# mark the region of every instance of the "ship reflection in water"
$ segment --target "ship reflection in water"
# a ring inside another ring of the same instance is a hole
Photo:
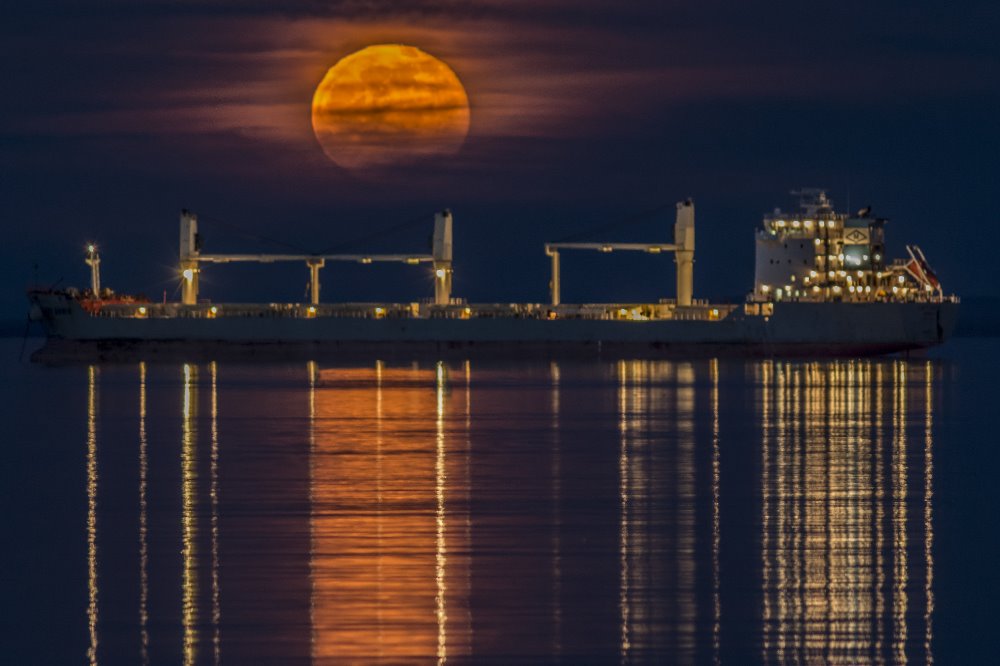
[[[521,661],[660,663],[930,663],[934,649],[933,449],[939,365],[901,360],[809,363],[657,362],[369,365],[362,367],[199,365],[89,366],[86,370],[86,421],[80,429],[86,456],[80,539],[88,593],[80,602],[80,654],[93,663],[515,663]]]
[[[373,368],[320,371],[318,386],[315,367],[310,364],[311,515],[312,653],[319,661],[341,659],[351,662],[367,658],[393,662],[432,657],[441,662],[470,655],[470,528],[468,501],[469,438],[455,436],[450,420],[467,415],[468,391],[447,390],[447,369],[442,365],[428,369],[386,368],[380,363]]]
[[[785,366],[762,365],[757,374],[761,420],[761,495],[763,596],[762,660],[852,664],[932,662],[933,616],[933,366],[901,363]]]

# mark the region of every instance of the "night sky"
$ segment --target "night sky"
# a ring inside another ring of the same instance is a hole
[[[697,203],[696,297],[739,298],[753,286],[753,230],[764,212],[794,204],[787,191],[804,186],[826,187],[839,209],[872,206],[889,221],[890,254],[902,255],[904,242],[920,244],[948,290],[967,297],[998,294],[995,255],[1000,239],[997,187],[1000,157],[1000,12],[994,2],[787,2],[771,3],[557,0],[513,2],[230,2],[222,0],[130,2],[9,2],[1,21],[3,101],[0,107],[0,184],[5,232],[0,317],[23,318],[26,287],[32,283],[86,286],[83,244],[100,243],[104,284],[120,291],[177,299],[177,215],[182,207],[199,212],[206,251],[425,251],[434,211],[447,206],[455,213],[455,294],[476,302],[545,301],[549,268],[542,243],[606,226],[593,240],[670,240],[673,202],[691,196]],[[378,42],[411,44],[447,62],[465,85],[471,108],[471,132],[458,154],[361,175],[344,170],[325,157],[310,127],[311,96],[329,67],[348,54]],[[564,301],[642,300],[673,296],[673,266],[670,256],[565,254],[563,262]],[[433,293],[427,267],[331,265],[324,270],[324,300],[413,300]],[[306,266],[290,265],[205,267],[201,296],[217,300],[303,300]]]

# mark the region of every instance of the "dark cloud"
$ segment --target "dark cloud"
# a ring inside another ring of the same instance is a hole
[[[150,251],[169,266],[174,234],[172,212],[183,205],[207,207],[259,230],[280,229],[320,243],[351,235],[358,215],[383,215],[385,221],[447,204],[461,210],[459,238],[470,251],[465,275],[474,297],[491,298],[489,276],[513,256],[532,257],[546,235],[691,194],[699,196],[699,226],[714,233],[699,249],[698,284],[711,294],[735,294],[746,285],[751,269],[722,273],[709,268],[720,257],[749,258],[751,229],[761,211],[783,203],[783,191],[802,184],[828,184],[839,199],[883,204],[896,220],[892,234],[943,248],[928,255],[960,290],[982,291],[990,244],[1000,239],[982,214],[993,206],[992,179],[1000,165],[1000,50],[995,39],[999,22],[992,3],[837,2],[797,3],[532,1],[516,2],[191,2],[25,3],[9,12],[1,28],[5,99],[0,111],[0,190],[13,217],[35,221],[13,241],[33,258],[6,267],[6,284],[20,287],[35,257],[47,265],[78,262],[74,249],[85,235],[98,234],[114,241],[131,228],[123,219],[149,218]],[[413,44],[449,62],[468,89],[472,111],[471,135],[459,155],[362,179],[329,163],[316,143],[308,120],[312,93],[328,67],[352,50],[383,41]],[[120,257],[122,283],[152,281],[157,265]],[[527,278],[506,280],[509,297],[527,298],[543,289]],[[945,241],[937,232],[943,218],[969,220]],[[2,299],[10,309],[20,300],[13,287]]]

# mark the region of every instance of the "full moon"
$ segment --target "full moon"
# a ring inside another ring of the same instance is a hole
[[[426,158],[455,154],[464,142],[470,125],[470,109],[466,91],[453,70],[444,62],[413,46],[383,44],[369,46],[343,58],[330,68],[316,90],[312,101],[312,123],[315,136],[326,155],[343,168],[363,170],[409,163]]]

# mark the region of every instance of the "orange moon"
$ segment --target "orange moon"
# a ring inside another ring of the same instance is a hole
[[[343,168],[362,170],[409,163],[425,158],[455,154],[468,134],[470,115],[468,96],[457,76],[447,64],[415,47],[395,44],[370,45],[343,58],[330,68],[314,93],[312,105],[312,123],[315,136],[326,155]]]

